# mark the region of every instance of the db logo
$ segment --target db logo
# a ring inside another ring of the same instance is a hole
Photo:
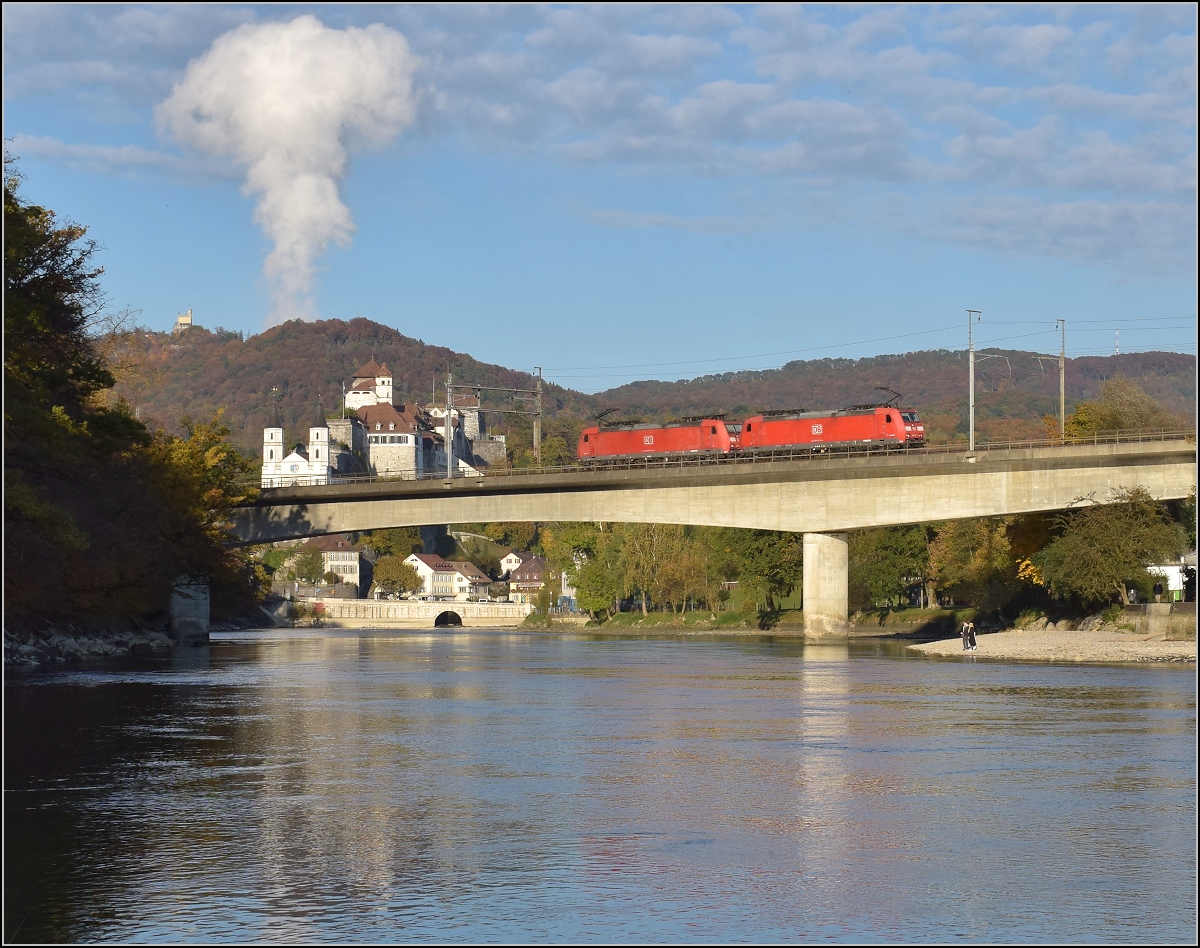
[[[643,439],[645,445],[652,445],[654,442],[654,435],[645,435]]]
[[[823,424],[812,424],[812,435],[818,435],[823,434]]]

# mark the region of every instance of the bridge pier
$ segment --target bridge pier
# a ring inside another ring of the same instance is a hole
[[[803,537],[803,597],[804,629],[806,638],[822,640],[846,639],[849,631],[848,592],[848,542],[846,533],[805,533]]]

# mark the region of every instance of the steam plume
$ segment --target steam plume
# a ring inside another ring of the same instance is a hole
[[[350,146],[383,144],[413,120],[415,109],[413,78],[416,62],[402,34],[380,24],[335,31],[308,14],[286,23],[246,24],[219,37],[207,52],[189,64],[184,76],[157,110],[159,125],[183,145],[231,158],[247,172],[243,192],[258,196],[254,219],[274,245],[263,266],[273,299],[269,323],[316,316],[312,295],[317,261],[331,241],[347,247],[356,228],[337,186],[346,173]]]

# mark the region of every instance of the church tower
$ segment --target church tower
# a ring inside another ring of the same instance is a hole
[[[262,487],[280,486],[278,479],[282,476],[282,462],[286,453],[283,442],[284,432],[277,402],[273,406],[268,426],[264,429],[262,461]]]
[[[309,475],[309,484],[328,484],[330,472],[329,462],[330,458],[329,429],[327,420],[321,403],[319,403],[317,416],[309,433],[308,469]]]

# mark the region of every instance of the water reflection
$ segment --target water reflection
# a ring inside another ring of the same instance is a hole
[[[6,939],[147,941],[622,940],[1144,940],[1187,941],[1195,926],[1194,679],[1189,671],[903,661],[891,645],[816,646],[768,639],[650,640],[466,632],[244,636],[171,656],[12,676],[6,689]]]

